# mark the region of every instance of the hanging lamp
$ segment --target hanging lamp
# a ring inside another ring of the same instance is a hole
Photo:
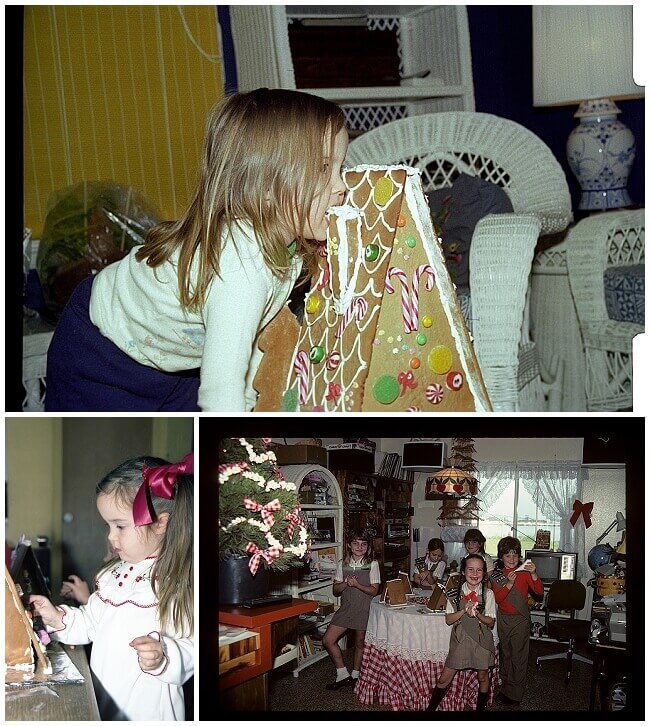
[[[478,480],[470,473],[464,470],[454,467],[449,467],[441,470],[427,479],[425,490],[425,494],[445,494],[454,496],[475,495],[478,489]]]

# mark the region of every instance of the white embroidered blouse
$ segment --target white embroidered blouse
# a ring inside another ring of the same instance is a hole
[[[120,561],[98,578],[95,591],[85,605],[80,607],[58,606],[63,612],[64,629],[51,632],[52,637],[65,644],[82,644],[93,643],[90,665],[108,695],[121,712],[120,720],[184,720],[184,702],[182,686],[193,674],[193,638],[184,638],[170,632],[162,632],[158,616],[158,604],[152,589],[150,575],[156,558],[150,557],[136,564]],[[142,671],[139,665],[136,650],[128,644],[135,638],[147,635],[162,640],[165,659],[157,671]]]

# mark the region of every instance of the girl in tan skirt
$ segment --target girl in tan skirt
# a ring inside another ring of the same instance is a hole
[[[363,530],[354,530],[349,534],[346,557],[339,562],[333,585],[333,595],[341,597],[341,605],[332,618],[323,638],[323,644],[338,671],[335,682],[325,685],[327,690],[337,690],[342,687],[354,684],[359,676],[371,600],[378,592],[381,581],[381,576],[378,562],[372,557],[372,537]],[[338,640],[349,630],[355,631],[354,667],[351,675],[346,667]]]
[[[481,555],[471,553],[461,561],[461,578],[458,591],[448,593],[447,610],[445,617],[446,623],[452,626],[449,650],[442,673],[434,688],[427,711],[435,711],[443,698],[457,670],[476,669],[479,683],[477,710],[484,710],[487,704],[489,688],[489,678],[488,669],[494,665],[495,657],[495,649],[492,631],[496,618],[496,606],[493,591],[486,586],[487,569],[485,561]]]

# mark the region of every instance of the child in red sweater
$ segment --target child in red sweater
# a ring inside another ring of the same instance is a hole
[[[528,662],[530,629],[530,613],[527,597],[529,591],[538,596],[543,595],[543,583],[537,574],[535,565],[531,562],[526,563],[523,570],[516,571],[521,563],[521,543],[516,537],[505,537],[499,541],[497,548],[497,563],[490,577],[498,609],[497,626],[499,638],[501,688],[496,700],[502,703],[517,704],[521,702],[524,690]]]

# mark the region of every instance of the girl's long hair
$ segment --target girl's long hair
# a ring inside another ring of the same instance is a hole
[[[316,269],[318,244],[304,237],[312,202],[329,179],[329,170],[325,168],[324,147],[332,149],[336,134],[344,127],[344,117],[340,106],[314,95],[290,90],[261,88],[256,90],[227,96],[214,106],[207,119],[198,183],[188,208],[180,220],[161,223],[150,230],[144,245],[136,254],[136,259],[156,268],[178,251],[178,275],[180,302],[183,307],[193,310],[201,309],[214,274],[220,275],[220,260],[223,246],[235,242],[230,232],[243,223],[250,223],[266,264],[277,278],[285,278],[291,267],[291,257],[287,245],[288,234],[297,241],[297,253],[303,255],[305,278]],[[196,264],[196,279],[189,271]]]
[[[158,600],[159,618],[163,631],[172,631],[184,637],[191,637],[193,632],[193,476],[178,474],[173,498],[168,500],[151,493],[151,501],[155,513],[154,522],[164,511],[170,515],[156,561],[152,569],[151,582],[154,593]],[[119,505],[130,509],[143,479],[143,465],[154,467],[171,463],[157,457],[141,456],[124,462],[104,477],[96,486],[96,494],[113,495]],[[113,558],[102,570],[100,574],[111,568],[119,558]],[[150,525],[143,525],[138,528],[148,537]]]
[[[367,545],[366,550],[362,558],[362,564],[369,564],[374,560],[373,549],[373,538],[367,530],[361,528],[350,531],[347,541],[347,545],[343,560],[344,565],[349,564],[351,556],[351,550],[349,546],[352,541],[356,539],[366,541]]]

